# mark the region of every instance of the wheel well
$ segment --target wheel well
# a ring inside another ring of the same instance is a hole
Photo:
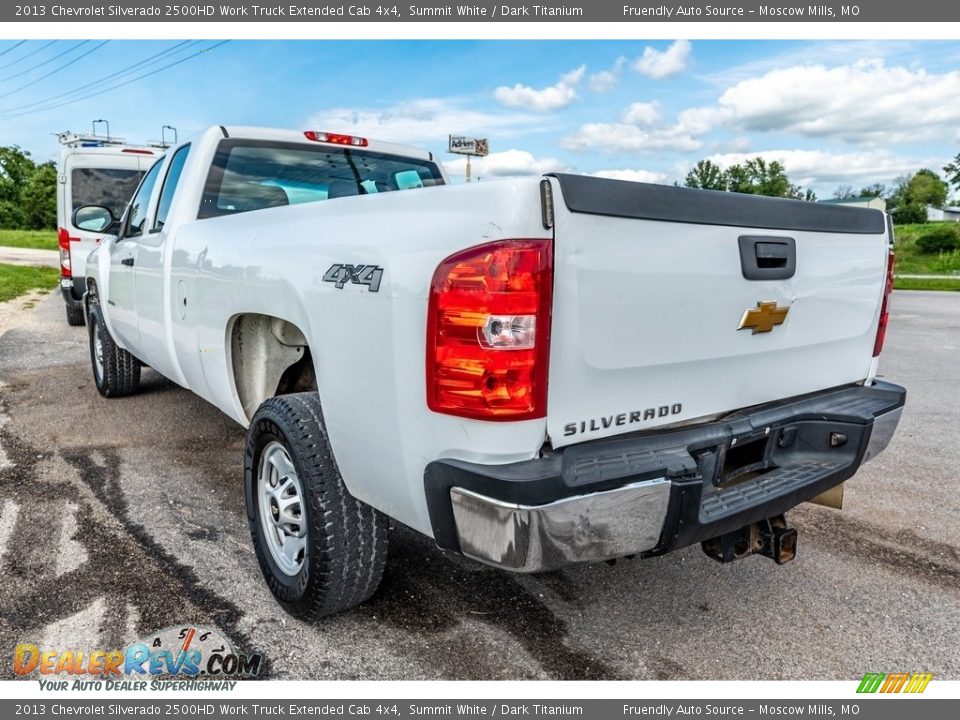
[[[233,378],[237,394],[247,418],[252,418],[261,403],[273,396],[318,389],[311,352],[304,335],[298,327],[283,319],[261,314],[245,314],[235,318],[231,331],[231,353]]]

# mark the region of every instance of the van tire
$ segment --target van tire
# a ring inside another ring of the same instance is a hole
[[[282,395],[266,400],[258,409],[248,429],[244,465],[244,481],[249,526],[256,555],[268,586],[280,605],[290,614],[305,619],[319,619],[361,604],[372,596],[382,580],[387,559],[388,525],[386,516],[350,494],[343,481],[330,447],[317,391]],[[292,515],[281,516],[274,500],[289,503],[296,489],[301,499]],[[297,517],[306,520],[304,524],[285,524],[276,518]],[[284,556],[283,548],[292,540],[290,556]],[[286,495],[277,489],[282,485],[287,487]],[[298,486],[291,490],[291,476]]]
[[[84,313],[82,305],[66,305],[66,318],[69,326],[83,326],[85,323]]]

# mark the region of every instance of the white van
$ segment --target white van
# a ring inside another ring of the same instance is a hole
[[[67,322],[71,325],[84,325],[82,299],[85,289],[84,272],[87,256],[102,240],[103,234],[79,229],[73,223],[73,209],[92,204],[107,207],[118,220],[140,180],[147,170],[164,151],[162,147],[131,145],[120,138],[64,132],[57,135],[61,146],[58,181],[57,208],[58,239],[61,274],[60,285],[66,305]]]

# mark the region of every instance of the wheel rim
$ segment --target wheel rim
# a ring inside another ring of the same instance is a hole
[[[97,380],[100,382],[103,376],[103,344],[99,324],[95,323],[92,328],[93,338],[94,362],[94,368]]]
[[[287,575],[294,576],[301,570],[306,555],[306,521],[304,517],[303,492],[301,482],[287,450],[280,442],[272,441],[264,449],[260,459],[258,474],[258,488],[260,512],[260,524],[270,553],[280,570]]]

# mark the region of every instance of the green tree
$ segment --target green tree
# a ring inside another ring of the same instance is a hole
[[[854,193],[852,185],[847,184],[837,186],[831,197],[838,200],[845,200],[860,197]]]
[[[887,189],[885,185],[881,183],[876,183],[865,187],[860,190],[859,197],[883,197],[887,194]]]
[[[23,227],[24,215],[21,200],[21,194],[26,183],[33,174],[36,168],[28,153],[21,151],[18,146],[0,147],[0,228],[15,229]]]
[[[929,205],[940,208],[946,203],[949,187],[936,173],[928,169],[921,169],[911,178],[907,186],[907,193],[906,198],[908,202]]]
[[[960,153],[959,152],[950,163],[943,167],[943,169],[947,177],[947,181],[959,191],[960,191]]]
[[[949,188],[947,184],[935,173],[928,169],[921,169],[912,175],[897,177],[896,186],[890,201],[897,207],[901,207],[912,204],[919,205],[930,205],[936,207],[942,207],[945,203]]]
[[[733,192],[776,197],[803,199],[807,196],[800,187],[790,182],[784,165],[777,160],[767,161],[762,157],[758,156],[748,160],[744,163],[731,166],[727,171],[727,189]]]
[[[727,189],[727,181],[723,170],[717,165],[709,160],[699,160],[696,165],[687,175],[684,183],[686,187],[721,191]]]
[[[30,229],[44,229],[56,227],[57,219],[57,171],[53,162],[47,162],[37,166],[35,170],[24,185],[21,195],[21,204],[23,215],[23,227]]]

